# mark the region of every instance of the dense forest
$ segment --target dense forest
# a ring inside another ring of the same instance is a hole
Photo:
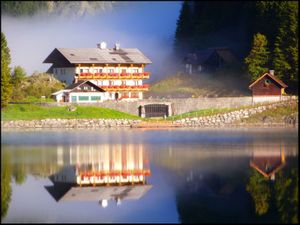
[[[97,12],[105,11],[113,7],[113,2],[97,1],[1,1],[1,14],[17,17],[22,16],[32,16],[41,13],[60,15],[69,15],[80,16],[86,14],[93,14]]]
[[[176,29],[174,47],[177,57],[181,58],[187,53],[211,47],[230,47],[239,58],[252,81],[262,75],[261,71],[268,72],[269,69],[275,69],[275,75],[283,80],[293,92],[297,92],[298,88],[298,2],[294,1],[233,1],[229,2],[223,1],[184,1],[181,10]]]

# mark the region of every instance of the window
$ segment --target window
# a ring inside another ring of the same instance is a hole
[[[268,87],[271,83],[272,82],[268,79],[265,79],[264,83],[264,87]]]
[[[101,100],[101,96],[91,96],[91,101],[100,101]]]
[[[57,71],[55,67],[53,70],[54,75],[55,74],[56,74]]]
[[[133,74],[134,73],[138,73],[138,69],[132,69]]]
[[[126,85],[126,81],[123,80],[121,85]]]
[[[83,73],[83,69],[80,69],[80,73]]]
[[[84,86],[83,88],[84,90],[88,90],[88,86]]]
[[[103,69],[99,69],[99,73],[102,73],[103,71]]]
[[[89,101],[89,96],[79,96],[79,101]]]
[[[126,73],[126,69],[122,69],[122,73]]]
[[[94,73],[98,73],[98,69],[94,69]]]
[[[76,102],[77,100],[77,96],[72,96],[71,101],[72,102]]]
[[[115,71],[112,69],[108,69],[108,73],[113,73]]]

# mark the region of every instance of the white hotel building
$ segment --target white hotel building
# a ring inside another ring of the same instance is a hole
[[[135,48],[120,48],[120,44],[115,44],[114,49],[108,49],[105,42],[97,45],[97,48],[55,48],[44,61],[44,63],[53,63],[48,72],[53,73],[57,79],[73,87],[79,81],[90,81],[101,89],[91,87],[89,88],[87,84],[82,86],[78,85],[75,89],[70,90],[67,86],[66,90],[62,90],[52,94],[58,102],[90,102],[110,100],[121,100],[130,101],[143,99],[143,91],[148,91],[148,84],[143,84],[143,80],[149,78],[150,74],[144,70],[145,66],[152,63],[145,55]],[[72,92],[72,98],[70,95]]]

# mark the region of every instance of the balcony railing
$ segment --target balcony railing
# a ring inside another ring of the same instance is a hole
[[[116,86],[118,85],[110,86],[98,86],[101,88],[105,90],[106,91],[147,91],[149,89],[149,85],[147,84],[143,84],[145,85],[140,85],[132,86],[124,85]]]
[[[78,78],[79,80],[92,79],[148,79],[150,76],[150,72],[145,72],[141,73],[103,73],[80,73],[79,77]]]

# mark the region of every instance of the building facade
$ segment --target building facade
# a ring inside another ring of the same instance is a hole
[[[251,84],[250,84],[249,88],[252,92],[253,102],[277,101],[281,100],[283,95],[285,95],[285,91],[284,89],[288,86],[284,83],[274,75],[274,70],[270,70],[269,73],[265,73]]]
[[[96,85],[107,93],[107,99],[114,100],[122,100],[131,101],[143,99],[143,92],[148,90],[149,86],[143,83],[145,79],[149,79],[151,73],[145,71],[145,66],[152,63],[142,52],[135,48],[120,48],[120,45],[116,44],[114,48],[110,49],[106,48],[106,43],[97,44],[97,48],[80,48],[82,49],[58,48],[54,49],[44,61],[44,63],[53,63],[48,72],[55,74],[54,75],[57,79],[70,85],[79,81],[89,81]]]

